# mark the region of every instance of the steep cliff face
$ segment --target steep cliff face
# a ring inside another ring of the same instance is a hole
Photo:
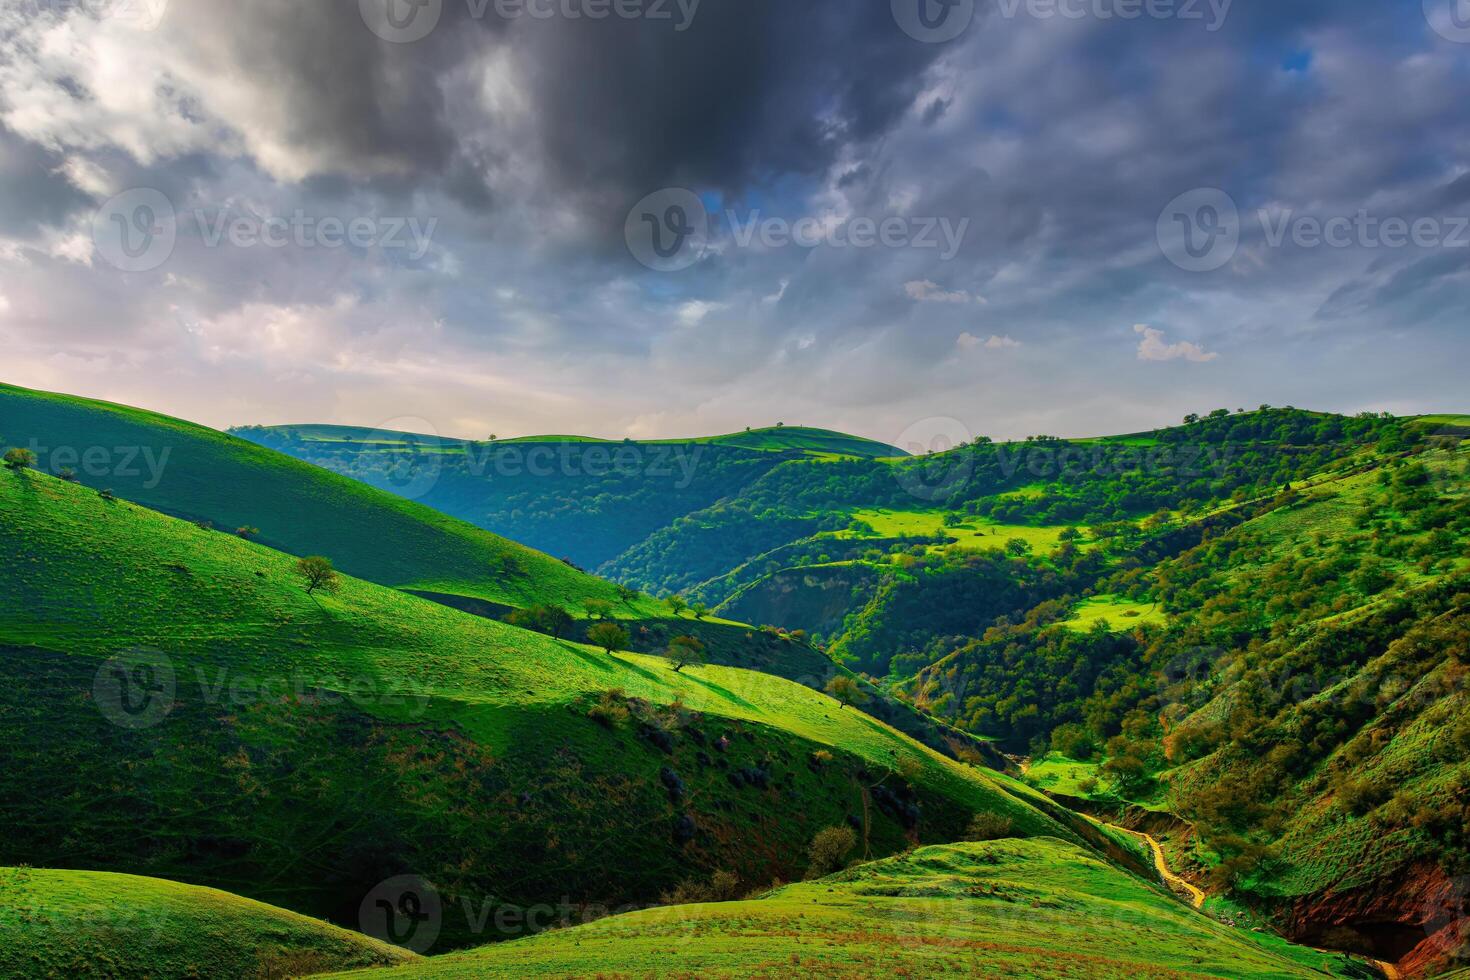
[[[1434,862],[1417,862],[1404,867],[1399,873],[1372,886],[1344,891],[1330,891],[1296,900],[1288,910],[1283,923],[1288,938],[1304,944],[1355,952],[1396,964],[1405,976],[1434,976],[1451,967],[1469,965],[1462,959],[1470,933],[1470,877],[1450,877]]]

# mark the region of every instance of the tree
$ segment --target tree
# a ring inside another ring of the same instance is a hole
[[[238,537],[247,540],[256,537],[260,534],[260,529],[252,526],[242,526],[237,529],[236,533]]]
[[[667,603],[676,616],[682,616],[684,611],[688,606],[687,602],[681,596],[673,595],[668,598]]]
[[[28,449],[20,448],[12,448],[3,455],[3,463],[6,468],[17,472],[34,466],[36,459],[35,453]]]
[[[843,866],[847,857],[857,845],[857,835],[850,826],[834,826],[823,829],[816,834],[809,848],[810,861],[807,873],[808,880],[821,878],[840,870]]]
[[[313,556],[300,559],[295,566],[295,572],[305,580],[307,595],[312,595],[319,590],[334,594],[340,590],[340,581],[331,561],[324,557]]]
[[[585,612],[590,619],[597,620],[605,620],[610,619],[614,608],[613,604],[604,600],[591,599],[584,603]]]
[[[1032,547],[1026,540],[1019,538],[1012,538],[1007,541],[1004,546],[1006,554],[1015,557],[1024,557],[1032,554]]]
[[[640,597],[640,593],[635,589],[623,584],[619,584],[615,586],[617,595],[620,601],[627,603],[631,603]]]
[[[628,649],[629,635],[625,629],[615,623],[609,622],[600,622],[590,628],[587,633],[587,641],[595,646],[602,648],[609,655]]]
[[[72,468],[64,467],[57,474],[58,478],[65,482],[77,482],[78,478],[76,473]]]
[[[846,675],[837,675],[826,685],[825,692],[838,701],[842,707],[853,706],[864,703],[869,699],[856,680]]]
[[[671,641],[668,650],[668,656],[675,664],[674,671],[679,674],[686,666],[698,665],[705,662],[704,645],[698,638],[690,636],[680,636]]]
[[[710,611],[706,603],[701,602],[697,602],[690,608],[697,620],[702,620],[708,616]]]
[[[575,620],[564,608],[549,604],[543,604],[520,610],[516,610],[506,617],[506,621],[515,626],[544,633],[559,640]]]

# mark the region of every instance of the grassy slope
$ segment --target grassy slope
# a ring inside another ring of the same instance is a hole
[[[214,430],[140,410],[105,403],[0,385],[0,435],[7,445],[25,446],[33,439],[47,448],[70,447],[80,454],[90,447],[107,449],[115,465],[93,472],[73,462],[81,482],[177,516],[211,522],[220,529],[258,526],[262,543],[299,555],[324,554],[350,574],[389,586],[466,596],[516,606],[555,600],[575,609],[588,598],[614,599],[614,587],[546,556],[439,513]],[[138,475],[119,472],[124,456],[136,447],[147,449],[163,466],[156,487],[140,452],[131,465]]]
[[[929,976],[953,973],[977,976],[1118,978],[1184,976],[1285,978],[1336,975],[1334,958],[1282,944],[1259,945],[1250,934],[1231,930],[1060,840],[1037,839],[930,847],[899,857],[859,866],[820,881],[785,886],[755,901],[646,910],[510,944],[364,975],[372,977],[443,978],[546,976]]]
[[[387,872],[408,868],[439,880],[457,880],[469,894],[535,902],[554,896],[645,901],[684,876],[732,866],[751,884],[800,872],[812,833],[863,811],[860,784],[894,771],[890,789],[909,791],[921,814],[913,828],[873,807],[873,848],[880,854],[919,840],[953,839],[973,811],[999,811],[1027,834],[1088,835],[1068,817],[811,690],[767,675],[719,667],[693,667],[678,675],[660,658],[604,654],[464,614],[362,581],[346,579],[340,595],[309,598],[293,578],[290,557],[38,474],[0,472],[0,554],[6,554],[0,600],[0,739],[19,747],[0,778],[0,799],[30,803],[6,807],[0,861],[131,871],[203,882],[334,917]],[[90,699],[100,659],[142,647],[163,653],[177,676],[178,708],[156,727],[129,733],[106,724]],[[643,720],[609,731],[587,718],[588,706],[611,688],[624,691]],[[765,790],[731,783],[730,772],[756,767],[770,776]],[[680,773],[688,794],[675,802],[659,783],[664,766]],[[682,815],[692,819],[696,839],[684,845],[669,834]],[[827,767],[810,764],[818,747],[836,756]],[[648,736],[655,727],[669,732],[665,750]]]
[[[332,925],[215,890],[128,875],[0,867],[0,977],[154,978],[297,976],[334,970],[401,964],[417,959],[413,954]]]

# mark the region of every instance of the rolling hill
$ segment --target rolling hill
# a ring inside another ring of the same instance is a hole
[[[615,655],[472,616],[358,579],[343,579],[340,592],[308,595],[287,555],[32,471],[0,472],[0,673],[0,738],[10,749],[0,777],[1,863],[122,872],[201,883],[354,926],[363,897],[384,881],[411,874],[433,882],[457,909],[529,907],[565,899],[577,907],[654,901],[667,888],[724,869],[752,887],[802,874],[811,837],[827,825],[856,825],[874,856],[958,837],[974,813],[994,813],[1021,834],[1058,836],[1129,858],[1087,823],[1019,784],[940,756],[874,719],[809,689],[768,675],[712,665],[675,672],[669,660],[632,654]],[[441,949],[487,939],[482,917],[445,922]]]
[[[312,975],[334,970],[404,964],[418,958],[411,952],[329,924],[212,889],[126,875],[19,868],[0,869],[0,976],[175,980],[197,977],[279,977]]]
[[[412,502],[388,495],[251,443],[191,423],[124,406],[0,385],[0,438],[10,446],[35,446],[41,469],[54,474],[69,468],[80,483],[191,521],[206,522],[226,533],[256,527],[255,541],[298,555],[325,555],[350,574],[396,588],[468,597],[513,607],[553,601],[578,610],[587,599],[618,601],[614,587],[539,553]],[[640,606],[643,615],[658,615],[651,606]]]
[[[752,900],[639,911],[513,943],[412,963],[396,969],[340,974],[360,978],[457,980],[471,977],[678,976],[973,976],[1131,978],[1144,976],[1245,978],[1372,977],[1365,965],[1226,927],[1072,846],[1052,838],[929,847],[883,861],[860,865],[821,880],[784,886]]]

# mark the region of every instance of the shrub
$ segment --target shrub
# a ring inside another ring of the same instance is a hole
[[[857,845],[857,836],[853,829],[847,826],[834,826],[823,829],[816,834],[810,846],[810,860],[806,878],[810,880],[827,876],[842,868],[848,856]]]
[[[982,812],[974,815],[967,828],[965,840],[973,842],[987,842],[1015,837],[1014,821],[1001,815],[988,812]]]
[[[3,455],[3,463],[5,467],[14,471],[20,471],[34,466],[36,459],[35,453],[28,449],[20,448],[12,448]]]
[[[610,729],[626,724],[631,712],[624,703],[626,694],[620,689],[613,689],[602,693],[598,702],[588,710],[588,717]]]
[[[661,895],[661,901],[668,905],[702,904],[737,901],[740,897],[740,879],[732,872],[717,869],[708,882],[702,882],[695,879],[687,879]]]

